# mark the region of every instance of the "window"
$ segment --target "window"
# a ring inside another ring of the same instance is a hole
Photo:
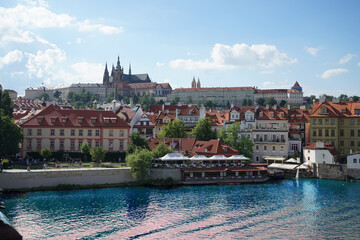
[[[335,130],[333,128],[331,131],[331,136],[334,137],[335,135]]]
[[[71,141],[71,148],[74,148],[75,146],[75,142],[73,141]]]
[[[41,129],[37,129],[37,136],[41,136],[42,134],[42,130]]]
[[[350,125],[354,125],[355,124],[355,120],[354,119],[350,119]]]
[[[325,124],[328,125],[329,123],[329,119],[325,119]]]
[[[317,134],[316,130],[313,130],[313,136],[317,136]]]
[[[325,136],[328,137],[329,135],[329,130],[327,129],[325,129]]]
[[[50,130],[50,135],[53,136],[55,135],[55,130],[53,129]]]
[[[256,150],[259,150],[259,145],[257,145],[255,146]]]
[[[81,147],[82,143],[82,141],[79,141],[79,149]]]
[[[276,149],[276,147],[274,146],[272,146],[272,151],[275,151]]]
[[[51,122],[54,123],[56,122],[56,118],[51,118]]]
[[[358,131],[358,135],[360,138],[360,128]]]
[[[109,137],[113,137],[113,130],[109,130]]]
[[[92,145],[92,141],[90,140],[86,141],[88,142],[88,145],[91,149]]]
[[[95,147],[99,147],[100,146],[99,141],[96,141],[95,143]]]
[[[50,147],[53,148],[54,148],[54,141],[52,139],[50,142]]]
[[[344,146],[344,141],[340,141],[340,146]]]
[[[355,131],[356,130],[352,129],[350,131],[350,136],[354,137],[353,136],[355,135]]]
[[[91,123],[96,123],[96,118],[92,118],[91,121]]]
[[[340,129],[340,136],[344,136],[344,130],[342,129]]]
[[[79,136],[83,136],[83,130],[81,128],[79,131]]]
[[[353,163],[357,163],[357,159],[353,159]]]
[[[95,135],[95,136],[99,136],[100,135],[100,131],[98,130],[96,130]]]
[[[360,147],[360,142],[359,140],[357,146]]]
[[[64,141],[62,139],[60,142],[60,148],[64,148]]]
[[[327,108],[325,107],[321,107],[321,114],[326,114],[327,112]]]
[[[41,141],[39,140],[37,140],[37,148],[40,148],[41,146]]]
[[[92,136],[92,130],[88,130],[88,136]]]
[[[123,149],[124,148],[123,143],[124,142],[120,141],[120,149]]]
[[[316,125],[316,119],[313,119],[313,124]]]
[[[119,136],[122,137],[124,136],[124,130],[120,130],[120,132]]]
[[[28,129],[27,134],[28,132],[28,136],[32,136],[32,129]]]
[[[335,125],[335,119],[331,119],[331,125]]]
[[[64,136],[64,129],[60,129],[60,136]]]
[[[38,118],[37,117],[37,122],[40,123],[44,120],[43,119],[42,117]]]
[[[358,119],[357,124],[360,125],[360,119]]]
[[[79,123],[82,123],[83,122],[83,118],[81,117],[79,117],[78,120]]]
[[[284,146],[282,144],[280,147],[281,152],[282,151],[284,151]]]
[[[113,146],[113,142],[111,141],[109,141],[109,148],[112,148]]]
[[[62,118],[62,122],[65,123],[67,122],[67,118]]]
[[[267,151],[267,146],[263,146],[263,150],[266,151]]]
[[[28,148],[30,148],[32,147],[32,141],[30,139],[28,142],[28,146],[27,144]]]
[[[318,119],[318,124],[321,125],[322,125],[322,119]]]
[[[340,119],[340,125],[344,125],[344,119]]]
[[[75,136],[75,130],[73,129],[71,129],[71,136]]]
[[[350,145],[353,146],[355,146],[355,142],[354,141],[350,141]]]
[[[294,143],[292,143],[291,146],[291,150],[293,151],[298,150],[298,144]]]

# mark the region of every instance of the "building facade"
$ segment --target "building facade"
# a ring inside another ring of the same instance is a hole
[[[126,151],[129,142],[130,126],[123,120],[111,111],[83,110],[75,110],[61,109],[55,105],[50,105],[33,117],[20,125],[24,133],[24,137],[22,147],[22,153],[24,157],[28,151],[39,151],[44,148],[50,148],[51,151],[80,152],[80,147],[83,142],[87,142],[91,147],[98,147],[102,146],[105,151]]]

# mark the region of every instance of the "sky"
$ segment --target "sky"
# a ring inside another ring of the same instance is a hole
[[[52,87],[74,83],[101,83],[106,62],[111,70],[111,64],[116,64],[118,55],[126,74],[131,63],[132,74],[148,73],[152,81],[160,83],[169,82],[173,89],[191,87],[192,78],[200,79],[202,87],[237,87],[254,86],[262,89],[291,88],[297,80],[302,87],[305,96],[326,94],[336,96],[343,94],[360,96],[360,1],[306,0],[302,1],[288,0],[254,0],[250,1],[236,0],[142,0],[121,1],[71,0],[51,1],[39,0],[0,0],[0,83],[3,88],[17,91],[19,95],[24,95],[26,88],[43,86]]]

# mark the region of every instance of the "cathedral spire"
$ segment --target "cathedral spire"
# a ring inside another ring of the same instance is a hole
[[[129,75],[131,75],[131,62],[129,65]]]
[[[191,84],[191,88],[196,88],[196,83],[195,78],[194,76]]]
[[[121,70],[120,59],[118,54],[117,64],[116,69]]]
[[[106,62],[103,78],[103,83],[104,85],[109,83],[109,74],[107,66],[107,64]]]
[[[198,76],[197,87],[197,88],[201,88],[201,85],[199,77]]]

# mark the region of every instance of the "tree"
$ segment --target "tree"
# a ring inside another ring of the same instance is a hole
[[[142,148],[149,149],[149,145],[147,140],[143,137],[141,136],[139,132],[134,131],[134,132],[131,133],[129,137],[130,137],[130,143],[127,150],[129,154],[130,153],[134,153],[137,148]]]
[[[179,96],[175,96],[171,102],[171,105],[177,105],[180,100]]]
[[[268,106],[273,106],[277,104],[277,102],[274,97],[272,97],[272,96],[268,98],[265,102],[265,104],[270,105]]]
[[[222,129],[219,133],[218,136],[219,137],[221,141],[238,150],[240,154],[242,154],[248,158],[252,158],[253,150],[252,151],[253,143],[250,139],[250,138],[243,136],[240,137],[241,128],[240,127],[240,123],[235,123],[230,125],[230,127],[228,127],[226,131]]]
[[[106,153],[103,149],[102,147],[94,147],[96,148],[91,148],[90,150],[90,154],[92,158],[92,160],[98,163],[102,162],[105,158]]]
[[[161,98],[157,103],[157,105],[164,105],[165,103]]]
[[[185,127],[184,122],[178,119],[175,119],[175,120],[169,123],[168,124],[167,126],[163,128],[159,135],[160,138],[182,138],[186,136]]]
[[[247,105],[250,106],[252,105],[252,103],[251,99],[248,99]]]
[[[192,131],[191,134],[196,140],[201,141],[208,141],[211,139],[215,139],[216,137],[216,136],[212,130],[211,128],[212,126],[212,122],[210,118],[209,117],[205,117],[207,118],[200,119]]]
[[[341,94],[339,97],[339,101],[349,101],[349,99],[347,95],[345,94]]]
[[[284,107],[285,106],[287,102],[285,100],[281,100],[279,105],[281,106],[279,107]]]
[[[108,103],[109,103],[113,100],[115,99],[114,94],[115,94],[114,91],[110,93],[107,97],[105,101]],[[123,96],[119,94],[117,94],[117,99],[115,100],[121,101],[123,98]]]
[[[130,167],[130,171],[135,180],[143,180],[147,179],[148,175],[148,168],[150,167],[152,159],[153,159],[152,153],[147,149],[135,149],[137,150],[133,153],[126,156],[126,162],[129,167]]]
[[[81,152],[84,156],[84,161],[87,161],[87,157],[89,156],[90,152],[90,148],[88,142],[83,142],[81,146],[80,147]]]
[[[51,157],[52,153],[50,149],[51,148],[43,148],[42,150],[41,148],[40,154],[43,158],[47,159]]]
[[[141,97],[139,103],[140,101],[140,103],[144,109],[149,110],[149,106],[155,104],[155,99],[152,95],[148,94],[146,94]]]
[[[231,107],[231,105],[229,101],[227,101],[226,106],[227,109],[230,109]]]
[[[55,99],[59,99],[62,93],[60,91],[56,90],[53,95]]]
[[[188,96],[186,100],[186,104],[192,104],[192,100],[193,101],[191,96]]]
[[[353,101],[359,101],[359,96],[354,95],[353,97],[352,95]]]
[[[41,99],[45,99],[45,101],[49,101],[50,99],[49,95],[47,95],[49,94],[45,92],[41,94],[40,94],[38,98],[41,100]]]
[[[4,116],[10,116],[8,117],[12,118],[13,110],[13,105],[9,94],[7,90],[3,91],[1,85],[0,86],[0,110]]]
[[[264,106],[265,102],[265,99],[263,98],[257,98],[255,101],[258,105],[263,106]]]
[[[155,158],[159,158],[164,156],[169,153],[173,153],[173,150],[166,145],[162,142],[160,142],[156,148],[151,152],[154,159]]]
[[[242,102],[242,106],[247,106],[248,105],[247,100],[245,97]]]

